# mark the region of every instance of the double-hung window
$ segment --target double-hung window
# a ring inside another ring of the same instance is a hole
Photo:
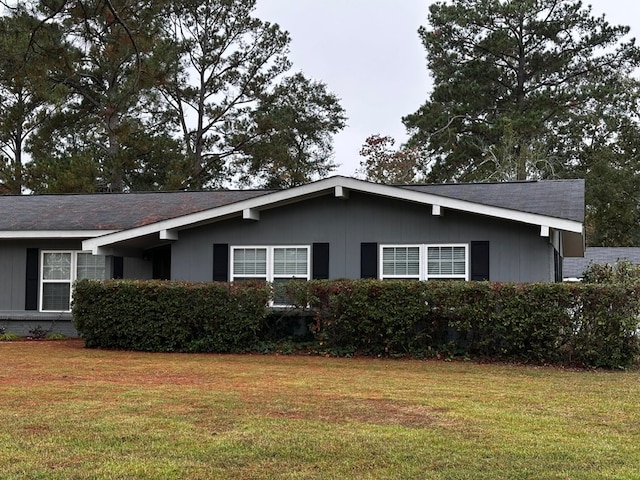
[[[418,245],[380,245],[380,270],[382,279],[406,279],[427,280],[431,279],[450,280],[469,280],[468,244],[448,244],[436,245],[420,244]]]
[[[467,245],[426,245],[426,252],[427,263],[426,268],[426,279],[452,279],[467,280],[468,276]]]
[[[248,247],[232,247],[231,274],[231,281],[262,280],[272,283],[274,290],[273,305],[288,305],[284,286],[292,280],[301,281],[307,281],[310,277],[310,246],[250,246]]]
[[[382,266],[381,270],[383,279],[420,279],[421,275],[420,260],[420,246],[386,246],[382,248]]]
[[[95,256],[88,252],[66,251],[43,251],[41,256],[40,311],[70,311],[73,281],[80,279],[104,279],[106,275],[106,260],[104,256]]]
[[[267,281],[267,247],[233,247],[232,281],[262,280]]]

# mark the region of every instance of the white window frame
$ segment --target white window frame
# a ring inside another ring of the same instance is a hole
[[[454,280],[463,280],[468,281],[470,277],[470,262],[469,253],[470,251],[469,244],[461,243],[440,243],[436,244],[381,244],[379,247],[378,257],[379,267],[379,279],[386,280],[400,279],[433,280],[445,280],[449,279]],[[440,248],[445,247],[464,247],[465,251],[465,270],[464,274],[432,275],[428,275],[428,249],[434,247]],[[387,248],[412,248],[419,247],[419,275],[384,275],[383,269],[384,249]]]
[[[230,277],[231,281],[235,281],[241,279],[257,279],[261,280],[268,281],[269,273],[269,247],[263,246],[256,246],[251,245],[247,246],[232,246],[231,248],[230,263],[229,267]],[[235,274],[234,269],[235,250],[266,250],[266,268],[264,274]]]
[[[271,246],[259,245],[252,245],[242,246],[239,245],[231,247],[231,253],[229,261],[230,281],[240,280],[246,278],[262,280],[273,284],[274,280],[284,278],[305,280],[308,281],[311,279],[311,249],[310,245],[275,245]],[[278,249],[305,249],[307,254],[306,271],[304,275],[275,274],[274,270],[275,252]],[[234,265],[235,252],[238,250],[246,250],[249,249],[262,249],[266,250],[266,274],[247,275],[243,274],[235,274]],[[287,306],[286,304],[282,304],[271,302],[270,306]]]
[[[73,285],[78,277],[78,254],[87,254],[91,255],[91,251],[65,250],[42,250],[40,253],[39,289],[39,311],[44,312],[70,312],[73,299]],[[44,284],[69,284],[69,309],[63,310],[44,309]],[[70,254],[70,279],[44,279],[45,255],[47,254]],[[105,278],[107,274],[106,256],[105,259]]]
[[[451,279],[458,280],[456,279],[468,281],[470,276],[470,269],[469,246],[468,244],[428,244],[424,246],[424,276],[425,280]],[[464,255],[465,257],[465,270],[464,274],[444,274],[430,275],[428,272],[428,248],[449,248],[464,247],[465,251]]]
[[[422,246],[417,244],[395,244],[393,245],[381,245],[379,255],[379,274],[381,279],[398,279],[419,280],[423,279],[423,257]],[[419,248],[419,256],[418,260],[419,266],[419,273],[412,275],[384,275],[384,250],[391,248]]]

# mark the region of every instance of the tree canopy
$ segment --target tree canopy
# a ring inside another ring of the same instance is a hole
[[[291,73],[288,57],[289,34],[276,25],[254,18],[255,0],[147,1],[97,0],[61,1],[36,0],[6,7],[0,28],[23,32],[20,41],[0,44],[0,61],[23,62],[22,75],[32,103],[10,125],[8,117],[0,116],[0,148],[7,144],[0,157],[0,192],[17,193],[26,188],[34,192],[113,191],[213,188],[238,184],[287,186],[322,176],[334,169],[331,135],[344,127],[344,112],[337,99],[322,82],[313,82],[298,73]],[[14,75],[0,76],[0,105],[17,109]],[[284,115],[285,108],[296,108],[299,115]],[[290,179],[293,164],[300,174]]]
[[[638,154],[632,143],[640,134],[638,111],[640,84],[633,75],[640,64],[640,52],[633,39],[628,38],[629,27],[610,25],[604,16],[594,16],[590,8],[578,0],[454,0],[450,2],[436,2],[430,6],[427,26],[418,29],[427,54],[427,63],[434,82],[429,98],[418,110],[402,119],[410,135],[407,147],[421,149],[425,154],[427,168],[422,172],[428,182],[525,180],[564,177],[587,178],[587,215],[590,244],[629,245],[640,241],[640,226],[638,222]],[[601,175],[611,189],[602,189]]]

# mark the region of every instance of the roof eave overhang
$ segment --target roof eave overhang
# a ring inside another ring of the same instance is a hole
[[[533,225],[552,228],[561,231],[583,235],[583,222],[547,216],[476,203],[398,187],[371,183],[353,178],[336,176],[305,185],[271,193],[204,211],[100,236],[83,241],[83,248],[98,253],[101,247],[112,245],[142,236],[189,228],[201,224],[209,223],[236,215],[242,215],[243,211],[260,210],[272,208],[327,194],[332,194],[343,199],[347,190],[428,205],[436,205],[441,208],[450,209]]]
[[[112,234],[119,231],[117,230],[14,230],[9,231],[0,231],[0,239],[85,239],[98,237]]]

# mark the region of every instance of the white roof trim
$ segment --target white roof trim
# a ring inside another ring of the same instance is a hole
[[[105,235],[109,235],[119,231],[120,230],[35,230],[31,231],[27,230],[20,230],[16,231],[0,231],[0,239],[13,239],[36,238],[61,239],[93,238]]]
[[[179,229],[200,223],[205,223],[230,215],[242,215],[244,210],[266,208],[280,204],[292,203],[298,199],[307,198],[324,194],[334,194],[335,190],[345,189],[428,205],[438,205],[442,208],[446,208],[534,225],[545,226],[559,230],[583,234],[583,223],[575,221],[481,204],[398,187],[371,183],[353,178],[336,176],[305,185],[271,193],[215,208],[109,234],[83,241],[83,248],[89,250],[146,235],[155,234],[163,230]]]

